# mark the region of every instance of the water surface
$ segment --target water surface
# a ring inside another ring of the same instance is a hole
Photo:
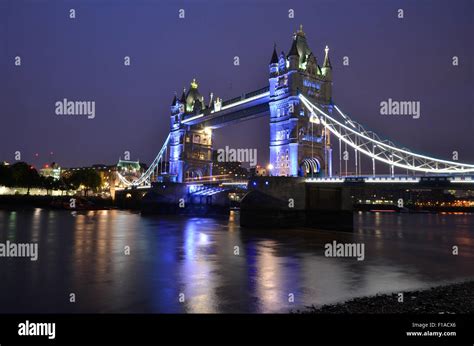
[[[36,209],[32,211],[0,211],[0,242],[38,242],[39,261],[33,262],[25,258],[0,258],[0,312],[58,312],[151,313],[286,312],[307,306],[338,302],[354,297],[427,287],[432,285],[474,277],[474,214],[354,214],[356,228],[354,233],[334,232],[300,229],[278,230],[251,230],[239,228],[237,212],[223,219],[147,216],[120,210],[77,212]],[[354,258],[326,258],[323,245],[334,240],[341,242],[363,242],[365,246],[365,261],[358,261]],[[453,245],[459,246],[459,256],[452,255]],[[76,303],[69,303],[70,292],[76,294]],[[126,247],[130,247],[130,255],[125,254]]]

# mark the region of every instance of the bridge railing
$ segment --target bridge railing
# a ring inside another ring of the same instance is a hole
[[[440,176],[435,176],[374,176],[360,176],[342,177],[344,176],[336,177],[309,177],[305,179],[305,182],[310,183],[353,183],[357,182],[372,183],[437,183],[443,183],[466,184],[474,184],[474,178],[470,176],[461,177],[457,176]]]
[[[240,97],[236,97],[232,99],[228,100],[222,102],[222,106],[226,106],[228,105],[239,101],[242,100],[242,96],[238,96]]]
[[[265,87],[252,92],[245,94],[244,98],[246,99],[249,98],[262,94],[263,94],[269,91],[269,86],[267,86]]]
[[[257,90],[247,93],[238,97],[233,98],[222,102],[222,106],[226,106],[233,103],[247,99],[251,98],[252,97],[257,96],[261,94],[263,94],[269,91],[269,87],[267,86]]]

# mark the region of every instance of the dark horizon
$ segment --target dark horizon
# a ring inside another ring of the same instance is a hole
[[[367,128],[416,152],[451,161],[452,151],[459,151],[459,162],[474,163],[474,148],[471,142],[474,126],[473,46],[469,34],[474,32],[474,3],[468,0],[456,2],[456,6],[447,6],[447,0],[427,1],[322,1],[316,3],[312,1],[207,1],[175,3],[171,1],[84,1],[78,2],[14,1],[2,0],[0,5],[0,81],[2,132],[0,161],[13,162],[15,150],[22,152],[22,160],[38,166],[54,161],[65,167],[89,166],[93,164],[115,164],[124,151],[131,151],[131,158],[149,164],[158,152],[169,129],[170,105],[175,91],[179,94],[195,77],[207,103],[210,91],[225,100],[268,85],[268,66],[275,41],[278,51],[288,53],[293,32],[302,24],[310,47],[322,65],[325,44],[329,46],[334,78],[334,102]],[[258,148],[259,164],[267,164],[269,132],[267,117],[215,131],[215,147]],[[56,116],[54,103],[64,99],[96,101],[96,117],[92,119]],[[421,118],[416,120],[409,117],[379,115],[379,103],[389,99],[421,102]],[[404,8],[405,19],[397,19],[397,8]],[[22,58],[22,67],[14,66],[15,55]],[[123,66],[124,56],[131,56],[131,66]],[[76,9],[76,19],[69,19],[69,8]],[[185,8],[185,19],[178,19],[179,8]],[[452,56],[459,56],[459,66],[452,66]],[[295,9],[295,19],[288,19],[289,8]],[[234,55],[240,57],[240,66],[233,66]],[[350,66],[343,66],[343,56],[349,56]]]

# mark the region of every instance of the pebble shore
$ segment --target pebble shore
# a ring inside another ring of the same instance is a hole
[[[465,282],[430,288],[425,290],[403,292],[403,302],[398,301],[399,298],[398,293],[377,295],[368,297],[356,298],[345,302],[332,305],[324,305],[320,307],[312,306],[303,311],[296,311],[300,313],[349,314],[367,313],[378,314],[414,313],[427,314],[470,314],[474,313],[474,281]]]

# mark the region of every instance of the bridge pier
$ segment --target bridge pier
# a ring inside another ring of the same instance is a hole
[[[274,228],[307,227],[318,229],[345,231],[353,231],[353,211],[349,188],[342,186],[327,187],[323,186],[316,186],[305,183],[304,178],[284,177],[255,177],[249,181],[249,193],[242,199],[240,210],[240,222],[242,227],[257,228]]]
[[[201,195],[191,193],[189,184],[168,182],[154,184],[143,198],[141,202],[141,210],[144,214],[187,215],[203,216],[210,215],[219,215],[228,214],[230,206],[230,201],[228,200],[226,191],[217,192],[212,195]]]

